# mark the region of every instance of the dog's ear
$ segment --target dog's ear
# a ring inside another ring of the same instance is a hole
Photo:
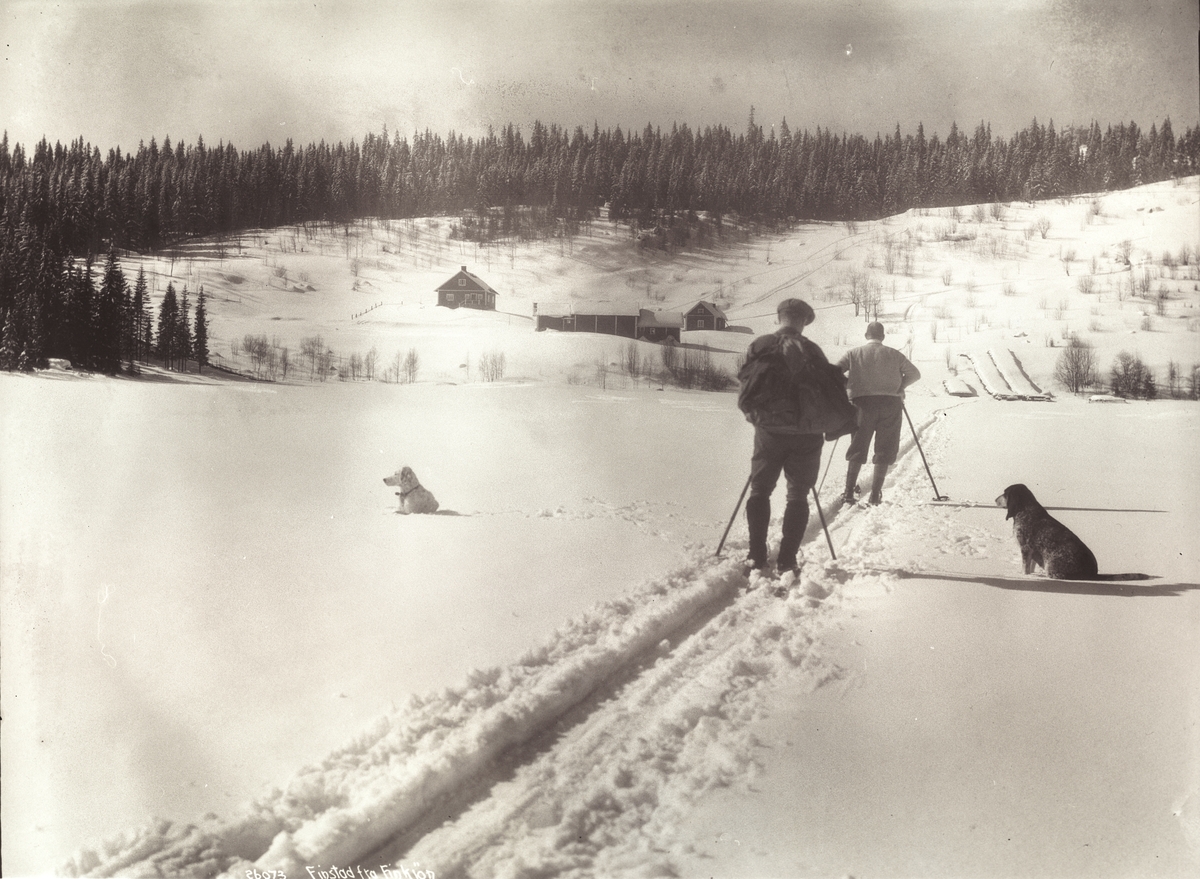
[[[1001,495],[996,499],[997,505],[1006,507],[1006,520],[1013,518],[1022,507],[1022,500],[1023,496],[1021,491],[1025,486],[1018,484],[1008,486]]]

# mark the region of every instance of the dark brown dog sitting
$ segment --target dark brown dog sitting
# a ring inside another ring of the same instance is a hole
[[[1049,577],[1059,579],[1090,580],[1098,579],[1098,565],[1094,555],[1081,539],[1048,513],[1023,483],[1008,486],[996,500],[997,505],[1007,509],[1006,519],[1014,519],[1014,530],[1021,552],[1025,574],[1032,574],[1036,565],[1042,566]]]

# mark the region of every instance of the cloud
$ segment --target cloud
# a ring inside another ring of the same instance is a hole
[[[1177,128],[1195,122],[1197,7],[1171,0],[1136,9],[1112,0],[995,3],[916,0],[902,4],[832,4],[815,0],[747,0],[734,4],[675,0],[587,0],[550,6],[530,0],[447,0],[441,4],[352,0],[337,4],[148,0],[140,3],[16,4],[6,11],[11,55],[0,70],[11,140],[84,138],[104,146],[163,136],[232,141],[247,148],[279,135],[280,120],[296,141],[359,139],[368,129],[456,131],[475,134],[510,122],[527,127],[536,119],[571,127],[723,124],[740,129],[752,104],[758,120],[871,134],[924,122],[927,133],[989,120],[998,135],[1025,126],[1032,117],[1064,124],[1172,115]]]

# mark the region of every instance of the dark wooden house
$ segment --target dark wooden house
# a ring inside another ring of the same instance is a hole
[[[436,289],[438,296],[438,305],[451,308],[466,307],[484,310],[495,310],[497,292],[477,276],[467,271],[467,266],[462,266],[460,271]]]
[[[695,330],[725,330],[729,324],[724,312],[714,304],[704,301],[700,301],[685,314],[685,329],[690,331]]]

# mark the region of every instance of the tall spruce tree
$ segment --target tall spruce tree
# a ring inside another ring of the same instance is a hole
[[[206,308],[206,299],[203,285],[201,285],[198,294],[198,299],[195,311],[194,330],[194,355],[197,361],[198,371],[202,372],[203,368],[207,363],[207,358],[209,353],[208,344],[208,320]]]
[[[92,263],[89,258],[82,270],[72,267],[68,273],[69,294],[68,315],[69,329],[70,359],[76,368],[93,371],[97,366],[97,361],[95,289],[92,274]]]
[[[180,298],[177,321],[175,326],[177,355],[181,360],[181,369],[186,372],[187,366],[186,361],[193,355],[193,343],[189,315],[190,306],[187,287],[185,284]]]
[[[148,293],[144,267],[140,267],[134,288],[129,313],[130,347],[129,357],[131,373],[136,371],[135,361],[143,359],[147,350],[144,344],[145,340],[145,335],[144,325],[146,321],[146,311],[148,307]]]
[[[96,369],[109,375],[116,375],[120,369],[128,295],[127,286],[115,250],[110,250],[96,305]]]
[[[160,306],[156,336],[158,341],[158,354],[167,369],[173,368],[174,360],[178,355],[177,345],[178,303],[173,283],[169,283]]]

